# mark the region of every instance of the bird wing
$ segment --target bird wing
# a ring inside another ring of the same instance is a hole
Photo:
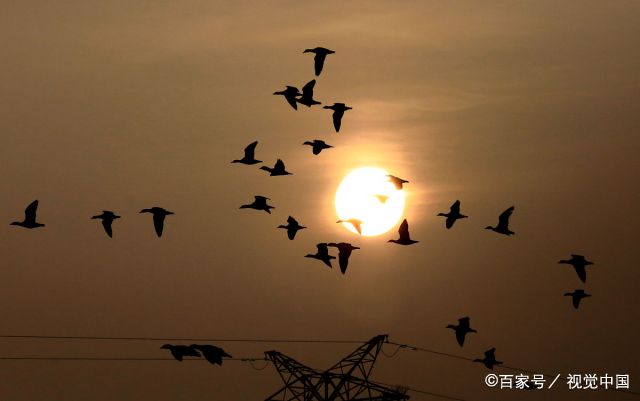
[[[578,276],[582,282],[586,282],[586,270],[584,266],[582,265],[575,265],[573,266]]]
[[[165,215],[164,214],[154,213],[153,216],[154,227],[156,232],[157,236],[160,237],[162,236],[165,217]]]
[[[256,203],[261,202],[266,204],[266,200],[270,199],[269,198],[262,196],[255,195],[254,198]]]
[[[297,223],[296,219],[291,216],[288,216],[287,222],[289,223],[287,224],[298,226],[298,221]]]
[[[314,79],[305,84],[302,89],[302,97],[309,98],[307,99],[312,99],[313,97],[313,92],[316,82],[316,80]]]
[[[112,237],[112,224],[113,220],[112,219],[104,218],[102,220],[102,224],[105,231],[109,237]]]
[[[399,233],[400,240],[403,241],[410,240],[409,229],[408,223],[406,219],[404,219],[400,226],[398,231]]]
[[[337,133],[338,132],[340,131],[341,124],[341,120],[343,116],[344,112],[343,110],[334,110],[332,117],[334,127]]]
[[[355,220],[357,221],[351,221],[351,223],[359,234],[362,234],[361,229],[361,223],[363,222]]]
[[[319,53],[315,53],[314,59],[314,63],[315,75],[319,76],[323,68],[324,62],[326,57],[326,53],[322,52],[317,52]]]
[[[244,151],[245,155],[245,158],[253,160],[255,155],[255,150],[258,143],[258,141],[254,141],[246,147],[245,147]]]
[[[296,110],[297,110],[297,104],[296,100],[295,95],[290,94],[286,94],[284,95],[287,102]]]
[[[34,200],[33,202],[28,205],[24,212],[25,214],[25,222],[34,222],[35,224],[36,219],[36,215],[38,204],[38,200]]]
[[[466,332],[465,332],[461,330],[457,330],[455,331],[457,343],[461,346],[463,346],[465,340]]]
[[[499,220],[498,227],[506,229],[508,228],[509,220],[509,219],[512,214],[514,210],[514,206],[512,206],[504,211],[499,217]]]
[[[347,269],[350,252],[344,252],[341,250],[339,250],[339,256],[338,254],[339,260],[339,264],[342,274],[345,274]]]
[[[449,229],[453,226],[456,220],[456,218],[451,215],[448,215],[446,221],[446,228]]]
[[[277,160],[274,166],[274,170],[285,171],[285,167],[284,163],[281,159],[277,159]]]
[[[294,240],[295,236],[297,232],[297,228],[295,227],[291,227],[287,229],[287,235],[290,240]]]
[[[451,213],[456,215],[460,213],[460,202],[461,201],[457,200],[451,205],[450,210]]]
[[[575,309],[578,309],[581,299],[579,296],[572,295],[572,303]]]

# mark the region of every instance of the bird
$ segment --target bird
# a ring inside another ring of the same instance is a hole
[[[110,238],[112,237],[112,224],[115,219],[122,218],[111,211],[103,210],[102,214],[93,216],[92,215],[91,219],[101,219],[103,227],[105,231]]]
[[[380,203],[385,204],[389,198],[389,196],[385,195],[378,194],[372,195],[377,198]]]
[[[407,219],[404,219],[400,226],[398,230],[399,235],[399,239],[391,239],[387,241],[389,242],[396,243],[402,245],[410,245],[419,242],[410,238],[409,229]]]
[[[389,181],[394,185],[397,190],[402,190],[403,188],[403,184],[405,183],[409,183],[409,181],[408,181],[392,175],[387,175]]]
[[[272,176],[291,175],[293,174],[287,171],[286,171],[284,163],[281,159],[277,159],[277,160],[273,168],[265,166],[260,167],[260,169],[269,172],[271,177]]]
[[[351,107],[347,106],[343,103],[335,103],[330,106],[323,106],[324,109],[328,109],[333,110],[333,116],[332,114],[334,129],[335,127],[336,132],[340,132],[341,121],[345,111],[353,109]]]
[[[272,93],[274,94],[272,95],[280,95],[284,96],[286,100],[293,109],[297,110],[297,105],[296,98],[301,95],[300,94],[299,90],[295,87],[291,86],[287,86],[284,90]]]
[[[571,259],[567,260],[561,260],[557,263],[564,264],[568,264],[573,266],[579,278],[583,283],[586,282],[586,272],[585,268],[590,265],[594,264],[593,262],[589,261],[582,255],[572,254]]]
[[[460,213],[460,202],[461,201],[457,200],[451,205],[449,213],[440,213],[436,216],[442,216],[446,217],[446,228],[449,229],[452,227],[457,219],[467,218],[468,216],[464,215]]]
[[[308,254],[304,256],[307,257],[317,259],[321,261],[326,265],[331,268],[332,268],[331,260],[337,257],[331,256],[328,252],[328,243],[319,243],[316,245],[317,249],[317,254]]]
[[[244,157],[241,159],[237,159],[230,162],[233,163],[240,163],[248,165],[251,165],[259,163],[263,161],[255,159],[255,149],[259,141],[255,141],[245,147],[244,152]]]
[[[361,230],[361,226],[363,222],[361,220],[353,218],[349,219],[343,220],[338,220],[337,223],[350,223],[358,233],[358,234],[362,234]]]
[[[308,227],[303,226],[298,223],[296,219],[291,216],[288,216],[287,223],[289,224],[285,225],[279,225],[277,228],[287,229],[288,238],[293,241],[296,235],[297,231],[307,228]]]
[[[197,357],[201,357],[201,354],[197,350],[192,347],[194,346],[178,345],[165,344],[159,348],[164,349],[169,349],[173,358],[181,362],[185,356]]]
[[[503,362],[499,361],[496,360],[495,356],[495,352],[496,348],[494,347],[484,352],[485,357],[482,359],[474,359],[473,362],[480,362],[484,364],[488,369],[493,369],[494,366],[497,365],[503,364]]]
[[[158,237],[162,236],[164,224],[165,217],[168,215],[173,215],[174,213],[166,210],[160,207],[153,207],[149,209],[143,209],[138,213],[151,213],[153,216],[153,220],[155,231]]]
[[[315,53],[314,59],[315,75],[319,76],[323,68],[324,62],[327,55],[336,53],[335,51],[322,47],[318,47],[311,49],[305,49],[302,53]]]
[[[361,249],[358,247],[352,246],[351,244],[343,242],[339,243],[329,243],[328,246],[334,247],[338,248],[339,253],[338,256],[339,264],[342,274],[345,274],[347,269],[348,263],[349,258],[353,250]]]
[[[46,226],[44,224],[36,222],[36,217],[38,204],[38,200],[35,200],[29,204],[26,208],[24,212],[25,217],[24,217],[23,221],[16,221],[9,224],[11,225],[15,225],[30,229]]]
[[[253,203],[240,206],[240,209],[247,208],[251,208],[257,210],[262,210],[270,214],[271,214],[271,210],[269,209],[273,209],[276,208],[272,206],[267,204],[267,200],[271,200],[269,198],[262,196],[257,195],[253,197],[255,198]]]
[[[313,90],[316,83],[315,79],[314,79],[303,86],[302,90],[302,94],[296,99],[297,102],[304,105],[308,107],[314,106],[322,103],[313,99]]]
[[[507,209],[499,216],[499,220],[498,225],[494,227],[490,226],[485,227],[485,229],[489,229],[501,234],[508,235],[506,236],[516,234],[508,228],[509,223],[509,219],[514,210],[514,206],[512,206]]]
[[[327,144],[322,140],[315,139],[312,141],[307,141],[302,144],[304,145],[308,145],[312,147],[312,152],[315,156],[316,155],[320,154],[322,150],[326,149],[333,148],[333,146]]]
[[[458,319],[458,325],[454,325],[450,324],[445,327],[455,330],[456,339],[459,345],[463,346],[465,339],[467,333],[478,333],[475,329],[470,328],[470,317],[465,317]]]
[[[590,296],[592,295],[587,293],[583,290],[581,289],[577,289],[573,291],[575,292],[568,292],[563,295],[566,296],[571,296],[572,298],[572,302],[575,309],[579,309],[578,308],[582,299]]]
[[[225,352],[222,348],[212,345],[207,344],[203,345],[196,344],[192,344],[189,346],[193,349],[201,352],[203,357],[209,362],[214,365],[222,365],[223,357],[232,358],[232,356]]]

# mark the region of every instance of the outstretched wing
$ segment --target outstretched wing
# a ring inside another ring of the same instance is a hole
[[[498,227],[500,227],[506,229],[508,228],[509,220],[509,219],[512,214],[514,210],[514,206],[512,206],[504,211],[499,217]]]
[[[466,332],[461,330],[456,330],[455,335],[456,333],[456,339],[459,345],[462,346],[463,346],[465,340]]]
[[[584,266],[585,265],[575,265],[573,266],[579,278],[583,283],[586,282],[586,270]]]
[[[25,214],[25,222],[34,222],[35,224],[36,219],[36,215],[38,204],[38,200],[34,200],[33,202],[28,205],[24,212]]]
[[[456,200],[452,205],[450,208],[450,212],[453,214],[458,215],[460,212],[460,201],[458,200]]]
[[[451,215],[447,217],[446,222],[446,228],[449,229],[453,226],[456,220],[456,218]]]
[[[302,89],[302,97],[309,98],[307,99],[312,99],[313,97],[313,92],[316,82],[316,80],[314,79],[305,84]]]
[[[323,68],[324,62],[326,57],[326,53],[322,52],[317,52],[319,53],[316,53],[314,58],[315,76],[319,76]]]
[[[105,231],[109,237],[112,237],[112,224],[113,220],[112,219],[104,218],[106,219],[102,219],[102,224]]]
[[[157,236],[160,237],[162,236],[165,217],[165,215],[164,214],[154,213],[153,216],[154,227],[156,232]]]
[[[398,231],[399,233],[399,239],[402,241],[406,241],[410,240],[409,230],[409,226],[407,221],[408,220],[404,219],[400,226]]]
[[[283,161],[281,159],[277,159],[277,160],[274,166],[274,170],[278,170],[283,171],[285,170],[285,166]]]
[[[334,127],[337,133],[340,131],[341,124],[341,120],[344,114],[344,110],[334,110],[332,117]]]
[[[295,218],[291,217],[293,216],[288,216],[287,222],[288,224],[297,226],[298,224],[298,223]]]
[[[293,109],[297,110],[297,104],[296,100],[295,95],[291,94],[286,94],[284,95],[286,100],[293,108]]]
[[[253,160],[255,155],[255,150],[258,143],[258,141],[255,141],[250,144],[244,149],[245,158]]]

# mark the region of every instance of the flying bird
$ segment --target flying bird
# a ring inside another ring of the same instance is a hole
[[[389,242],[396,243],[402,245],[410,245],[419,242],[410,238],[409,229],[407,219],[404,219],[400,226],[398,231],[399,235],[399,239],[393,239],[387,241]]]
[[[280,95],[284,96],[286,100],[293,109],[297,110],[297,105],[296,98],[301,95],[300,94],[299,90],[295,87],[291,86],[287,86],[284,90],[272,93],[274,94],[272,95]]]
[[[38,200],[35,200],[29,204],[26,208],[24,212],[24,217],[23,221],[16,221],[9,224],[11,225],[15,225],[30,229],[41,227],[43,227],[46,225],[36,222],[36,217],[38,204]]]
[[[351,107],[347,106],[343,103],[335,103],[330,106],[323,106],[324,109],[328,109],[333,110],[333,116],[332,114],[334,129],[335,127],[336,132],[340,132],[341,121],[345,111],[353,109]]]
[[[313,99],[313,92],[316,81],[312,80],[305,84],[302,89],[302,94],[295,100],[299,103],[304,105],[308,107],[314,106],[322,103]]]
[[[582,299],[590,296],[592,295],[587,293],[583,290],[581,289],[577,289],[573,291],[575,292],[568,292],[563,295],[566,296],[571,296],[572,298],[572,303],[575,309],[579,309],[578,308]]]
[[[200,351],[205,359],[209,362],[214,365],[222,365],[223,357],[232,358],[232,356],[227,353],[221,348],[211,345],[207,344],[203,345],[196,344],[192,344],[190,347],[195,350]]]
[[[291,175],[293,174],[287,171],[286,171],[284,163],[281,159],[277,159],[277,160],[273,168],[272,168],[265,166],[260,167],[260,169],[269,172],[271,177],[272,176]]]
[[[454,325],[450,324],[445,327],[455,330],[456,339],[459,345],[463,346],[465,339],[467,333],[478,333],[475,329],[470,328],[470,317],[465,317],[458,319],[458,325]]]
[[[315,75],[319,76],[323,68],[324,62],[327,55],[336,53],[334,51],[321,47],[317,47],[312,49],[305,49],[302,53],[315,53],[314,59]]]
[[[257,210],[262,210],[270,214],[271,214],[271,210],[269,209],[273,209],[276,208],[267,204],[267,200],[271,200],[270,199],[263,196],[259,196],[257,195],[253,197],[255,199],[253,203],[240,206],[240,209],[247,208],[251,208]]]
[[[358,234],[362,234],[361,229],[361,227],[362,221],[358,219],[352,218],[350,219],[342,220],[338,220],[337,223],[350,223],[358,233]]]
[[[113,234],[112,231],[112,224],[115,219],[122,218],[111,211],[103,210],[102,214],[93,216],[92,215],[91,219],[98,219],[102,220],[102,225],[107,235],[111,238]]]
[[[172,356],[178,361],[182,361],[184,357],[188,356],[195,357],[200,357],[201,355],[197,350],[192,347],[194,346],[178,345],[164,344],[160,349],[166,349],[170,350]]]
[[[442,216],[446,217],[446,228],[449,229],[452,227],[457,219],[467,218],[468,216],[464,215],[460,213],[460,202],[461,201],[457,200],[451,205],[449,213],[440,213],[436,216]]]
[[[338,256],[339,264],[342,274],[345,274],[347,269],[349,258],[353,250],[361,249],[359,247],[355,247],[348,243],[340,242],[342,243],[329,243],[328,246],[334,247],[338,248],[339,253]]]
[[[389,196],[378,194],[372,195],[375,197],[381,202],[379,203],[385,204],[389,198]]]
[[[474,359],[473,362],[480,362],[484,364],[488,369],[493,369],[494,366],[497,365],[503,364],[503,362],[499,361],[496,360],[495,356],[495,352],[496,348],[494,347],[484,352],[485,357],[482,359]]]
[[[308,145],[312,147],[312,152],[314,155],[318,155],[322,150],[332,148],[333,146],[327,144],[322,140],[314,139],[316,140],[311,141],[307,141],[302,144],[304,145]]]
[[[255,159],[255,151],[258,141],[255,141],[245,147],[244,152],[244,158],[234,160],[230,163],[240,163],[250,165],[257,164],[263,161]]]
[[[303,226],[298,223],[296,219],[291,216],[289,216],[287,220],[288,225],[279,225],[277,228],[287,229],[288,238],[293,241],[296,235],[297,231],[307,228],[308,227]]]
[[[571,254],[571,259],[567,260],[561,260],[557,263],[564,264],[568,264],[573,266],[579,278],[582,282],[586,282],[586,272],[585,268],[590,265],[593,265],[594,263],[589,261],[582,255]]]
[[[405,183],[409,183],[409,181],[408,181],[392,175],[387,175],[389,181],[394,185],[397,190],[402,190],[403,188],[403,184]]]
[[[158,237],[161,237],[163,232],[165,216],[169,215],[173,215],[174,213],[166,210],[160,207],[153,207],[149,209],[143,209],[138,213],[151,213],[153,216],[153,220],[155,231]]]
[[[332,268],[331,260],[336,258],[333,256],[329,255],[328,250],[328,243],[319,243],[316,245],[317,249],[317,254],[308,254],[304,256],[307,257],[317,259],[321,261],[326,265],[331,268]]]
[[[485,229],[489,229],[501,234],[507,235],[507,236],[515,234],[513,231],[509,230],[509,219],[514,210],[514,205],[504,211],[499,217],[498,225],[494,227],[490,226],[485,227]]]

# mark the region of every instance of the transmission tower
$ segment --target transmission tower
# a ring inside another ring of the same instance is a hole
[[[387,335],[378,335],[359,347],[353,352],[325,371],[319,371],[306,366],[287,356],[275,351],[264,352],[268,359],[273,363],[284,383],[284,387],[268,397],[266,401],[384,401],[408,400],[409,396],[405,394],[400,390],[390,388],[370,382],[369,377],[379,352],[383,344],[387,339]]]

